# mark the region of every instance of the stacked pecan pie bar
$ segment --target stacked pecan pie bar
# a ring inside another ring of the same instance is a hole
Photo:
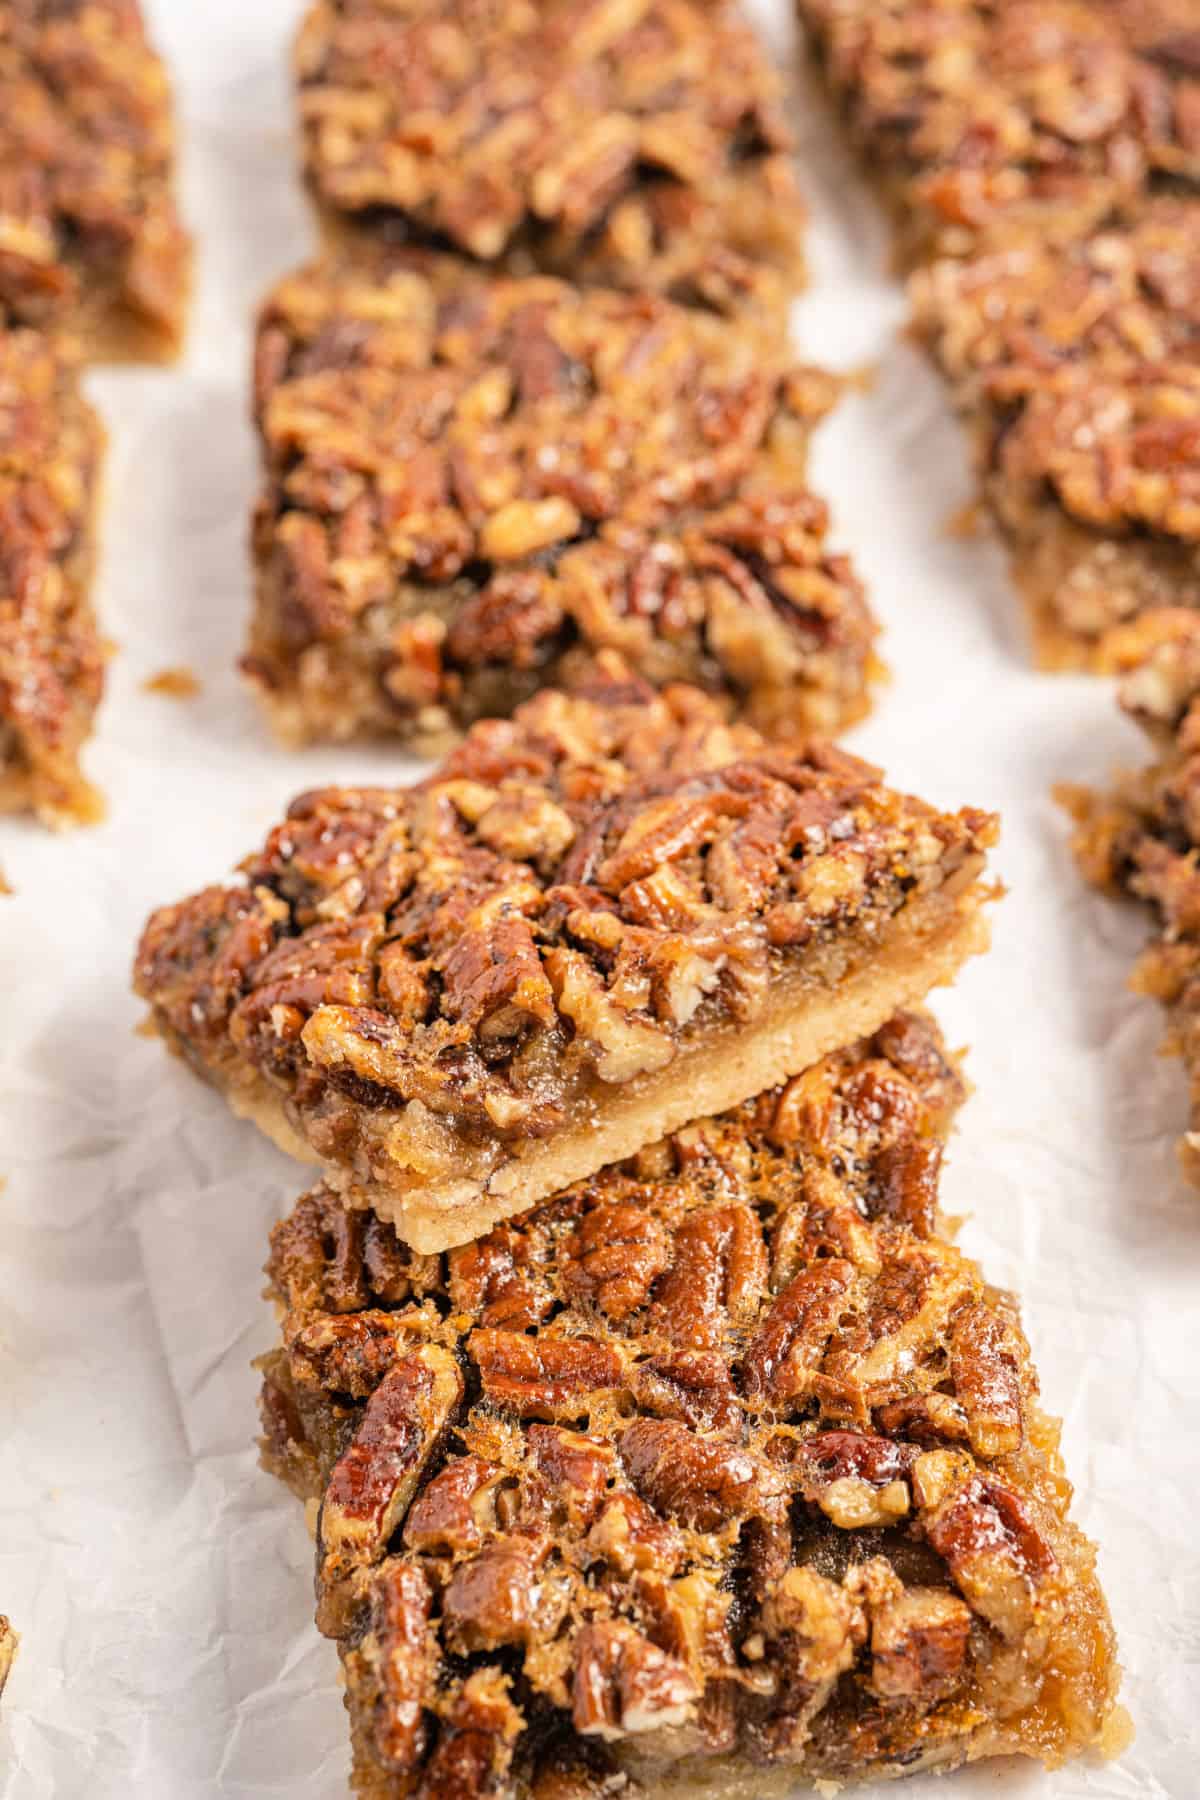
[[[301,798],[232,888],[211,888],[149,921],[136,979],[168,1044],[326,1177],[275,1231],[269,1270],[284,1336],[264,1365],[264,1459],[316,1509],[318,1623],[343,1656],[358,1793],[458,1799],[790,1791],[798,1777],[844,1779],[1022,1751],[1051,1763],[1109,1740],[1117,1675],[1110,1626],[1011,1300],[990,1288],[937,1222],[940,1151],[963,1086],[930,1021],[902,1010],[979,944],[986,815],[941,813],[882,787],[877,771],[835,749],[774,746],[695,688],[652,689],[609,654],[573,693],[541,692],[511,720],[480,723],[430,777],[411,789],[327,790]]]
[[[1108,668],[1121,653],[1113,630],[1157,605],[1200,606],[1200,452],[1196,347],[1200,328],[1200,23],[1192,0],[850,0],[797,0],[822,70],[893,206],[904,258],[929,264],[913,277],[917,329],[948,377],[972,429],[986,506],[1012,554],[1015,578],[1028,604],[1039,660],[1046,666]]]
[[[190,250],[171,197],[172,128],[165,72],[147,44],[136,0],[17,0],[0,6],[0,810],[33,810],[48,823],[63,824],[96,816],[98,801],[79,770],[79,754],[103,688],[104,649],[89,596],[102,435],[76,386],[79,359],[171,355],[179,345],[187,294]]]

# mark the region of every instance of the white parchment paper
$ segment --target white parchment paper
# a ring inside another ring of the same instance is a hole
[[[346,1738],[332,1651],[311,1628],[311,1549],[297,1504],[256,1468],[253,1356],[270,1346],[273,1322],[259,1296],[267,1227],[302,1187],[304,1177],[135,1029],[127,966],[148,909],[225,875],[304,785],[404,773],[395,755],[349,751],[290,758],[273,749],[232,671],[249,599],[244,530],[257,473],[245,402],[251,308],[265,284],[308,252],[311,234],[295,171],[285,52],[299,0],[158,0],[148,10],[173,70],[185,132],[184,199],[200,243],[199,290],[189,356],[177,371],[106,371],[91,380],[112,435],[101,610],[120,647],[90,764],[112,804],[104,827],[57,841],[18,821],[0,824],[0,863],[16,891],[0,913],[0,1602],[24,1637],[0,1723],[2,1800],[194,1800],[213,1795],[331,1800],[345,1793]],[[806,351],[839,367],[879,361],[874,389],[848,402],[820,440],[814,475],[874,590],[894,679],[856,743],[901,782],[942,803],[999,807],[1005,822],[995,948],[939,1007],[977,1085],[953,1151],[946,1200],[993,1279],[1021,1291],[1049,1406],[1063,1415],[1081,1522],[1095,1537],[1120,1634],[1137,1743],[1117,1765],[1055,1773],[995,1767],[954,1777],[955,1793],[1049,1800],[1194,1800],[1200,1793],[1200,1198],[1179,1183],[1171,1142],[1185,1121],[1181,1073],[1156,1057],[1160,1018],[1123,987],[1143,926],[1079,885],[1047,790],[1055,780],[1095,778],[1140,747],[1101,683],[1031,674],[999,554],[947,536],[946,521],[970,496],[964,447],[936,380],[893,335],[903,310],[875,210],[820,121],[800,106],[814,279],[795,320]],[[143,692],[147,676],[183,663],[203,681],[187,703]],[[786,44],[783,7],[761,0],[764,23]]]

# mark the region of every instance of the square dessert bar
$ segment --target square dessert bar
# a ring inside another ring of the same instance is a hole
[[[1146,202],[1132,223],[1109,226],[1066,248],[1031,239],[960,261],[942,260],[912,277],[916,328],[949,379],[972,432],[985,504],[1012,553],[1015,577],[1028,603],[1040,658],[1048,666],[1110,667],[1120,655],[1126,621],[1154,607],[1200,605],[1200,201],[1163,196]]]
[[[1135,967],[1132,986],[1164,1004],[1169,1022],[1167,1049],[1183,1060],[1189,1083],[1192,1127],[1180,1143],[1180,1157],[1189,1180],[1200,1186],[1200,614],[1179,610],[1150,615],[1127,629],[1113,659],[1125,671],[1120,693],[1122,707],[1145,731],[1156,751],[1148,767],[1120,774],[1107,794],[1064,785],[1058,795],[1076,820],[1074,847],[1083,874],[1100,889],[1147,903],[1155,920],[1155,935]]]
[[[264,306],[257,345],[257,404],[267,475],[256,524],[257,601],[244,665],[285,742],[391,732],[426,753],[439,751],[475,718],[509,713],[540,686],[567,681],[583,656],[615,648],[656,685],[683,679],[712,690],[766,730],[837,729],[866,711],[877,627],[852,566],[826,544],[827,508],[803,486],[808,435],[836,397],[834,378],[792,362],[785,345],[713,316],[642,295],[474,273],[453,259],[384,251],[361,263],[323,263],[283,281]]]
[[[959,255],[986,239],[1016,231],[1068,242],[1082,238],[1114,209],[1134,204],[1156,186],[1195,189],[1200,180],[1200,61],[1195,0],[796,0],[820,73],[894,216],[901,258],[911,264],[937,253]]]
[[[15,0],[0,7],[0,318],[41,326],[67,324],[78,333],[93,359],[168,358],[179,348],[188,294],[191,252],[172,197],[174,139],[169,90],[163,67],[147,42],[138,0]]]
[[[442,243],[484,260],[566,274],[575,280],[658,292],[723,311],[748,306],[781,313],[800,277],[803,213],[788,155],[792,143],[782,112],[782,83],[738,9],[722,0],[370,0],[318,0],[302,29],[297,60],[307,173],[312,190],[334,232],[352,221],[398,236]]]
[[[317,1510],[317,1623],[340,1647],[352,1733],[355,1792],[379,1800],[584,1800],[795,1795],[799,1785],[943,1769],[992,1755],[1024,1754],[1049,1764],[1121,1744],[1114,1641],[1089,1542],[1072,1522],[1055,1421],[1045,1416],[1015,1304],[937,1230],[941,1144],[963,1090],[930,1020],[895,1017],[873,1037],[723,1117],[702,1120],[443,1257],[414,1254],[376,1214],[349,1212],[326,1186],[307,1194],[274,1232],[268,1274],[283,1320],[282,1345],[263,1361],[263,1462]]]
[[[100,803],[80,771],[79,754],[102,693],[105,656],[90,598],[94,511],[103,450],[102,429],[80,393],[74,350],[34,330],[0,330],[0,812],[34,810],[47,824],[62,825],[95,818]]]
[[[135,982],[162,1037],[288,1150],[322,1166],[355,1206],[373,1206],[423,1252],[455,1244],[699,1115],[737,1104],[863,1034],[952,975],[986,940],[981,873],[996,821],[973,809],[949,815],[886,788],[877,770],[827,744],[784,748],[725,720],[697,689],[652,690],[610,655],[574,694],[546,690],[509,721],[482,722],[429,778],[410,788],[324,790],[301,797],[232,887],[214,887],[152,916],[137,952]]]

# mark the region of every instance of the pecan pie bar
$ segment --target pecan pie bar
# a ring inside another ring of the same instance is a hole
[[[792,142],[782,114],[782,84],[737,8],[723,0],[407,0],[317,0],[301,32],[297,59],[308,178],[330,227],[353,221],[392,235],[448,244],[479,259],[567,274],[575,280],[656,292],[721,311],[748,307],[781,313],[800,276],[803,213],[788,155]]]
[[[1163,1003],[1169,1017],[1168,1049],[1183,1060],[1189,1081],[1193,1126],[1179,1147],[1188,1178],[1200,1186],[1200,615],[1178,609],[1149,616],[1130,627],[1116,646],[1114,660],[1126,670],[1121,690],[1122,707],[1145,731],[1157,750],[1155,760],[1146,769],[1121,775],[1107,795],[1065,785],[1057,792],[1076,820],[1074,847],[1083,874],[1098,887],[1150,904],[1157,932],[1135,967],[1133,986]]]
[[[1144,611],[1166,605],[1200,605],[1200,202],[1165,196],[1150,200],[1130,225],[1113,225],[1064,250],[1031,238],[964,261],[941,260],[913,278],[916,328],[953,384],[972,430],[985,501],[1013,555],[1015,575],[1029,605],[1041,660],[1048,666],[1106,667],[1120,651],[1113,630]]]
[[[190,248],[172,197],[174,146],[169,90],[162,64],[147,44],[138,0],[10,0],[0,8],[0,317],[35,325],[70,324],[93,357],[169,357],[179,348],[189,285]]]
[[[1076,242],[1115,209],[1137,203],[1157,186],[1195,190],[1200,181],[1200,31],[1195,0],[796,0],[819,68],[895,218],[901,258],[911,264],[936,253],[958,255],[986,239],[1015,232]]]
[[[79,392],[74,351],[37,331],[0,329],[0,812],[33,810],[48,824],[61,825],[95,818],[99,802],[80,771],[79,758],[103,688],[104,652],[90,598],[94,506],[104,442],[98,422]]]
[[[306,1195],[274,1233],[268,1276],[284,1319],[282,1346],[264,1361],[263,1463],[318,1509],[318,1625],[340,1645],[358,1794],[444,1800],[795,1794],[798,1782],[887,1776],[1016,1752],[1054,1763],[1117,1742],[1115,1646],[1089,1543],[1072,1523],[1055,1422],[1045,1416],[1015,1304],[936,1230],[941,1144],[962,1089],[930,1020],[900,1015],[865,1042],[722,1118],[703,1120],[441,1258],[412,1253],[377,1215],[348,1212],[326,1186]]]
[[[454,259],[386,250],[361,263],[326,262],[283,281],[263,308],[255,382],[267,473],[255,534],[259,592],[244,666],[285,741],[391,732],[434,754],[477,717],[506,715],[542,685],[567,683],[586,654],[616,648],[657,685],[685,679],[720,694],[764,729],[837,729],[865,712],[877,626],[851,565],[826,544],[827,508],[802,485],[808,435],[836,398],[834,378],[792,362],[785,346],[711,315],[651,297],[564,285],[554,278],[473,275]]]
[[[242,885],[211,888],[151,918],[137,955],[135,981],[162,1036],[283,1146],[322,1166],[352,1204],[373,1206],[423,1252],[455,1244],[697,1116],[736,1104],[858,1037],[953,974],[985,940],[981,871],[996,821],[982,812],[943,813],[885,787],[877,770],[829,745],[784,748],[724,719],[697,689],[652,690],[610,655],[575,694],[546,690],[509,721],[483,722],[429,778],[408,789],[331,789],[304,795],[243,869]]]

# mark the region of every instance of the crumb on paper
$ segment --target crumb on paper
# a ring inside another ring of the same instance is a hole
[[[973,499],[953,511],[946,520],[944,528],[945,534],[948,538],[964,541],[969,541],[977,538],[983,533],[983,515],[980,503],[977,499]]]
[[[1100,1754],[1105,1762],[1113,1761],[1131,1747],[1136,1737],[1136,1727],[1129,1711],[1124,1705],[1117,1705],[1112,1711],[1104,1726],[1099,1743]]]
[[[143,691],[179,700],[193,699],[201,690],[201,682],[194,672],[186,666],[167,667],[143,681]]]
[[[9,882],[3,868],[0,866],[0,897],[11,896],[16,892]]]

